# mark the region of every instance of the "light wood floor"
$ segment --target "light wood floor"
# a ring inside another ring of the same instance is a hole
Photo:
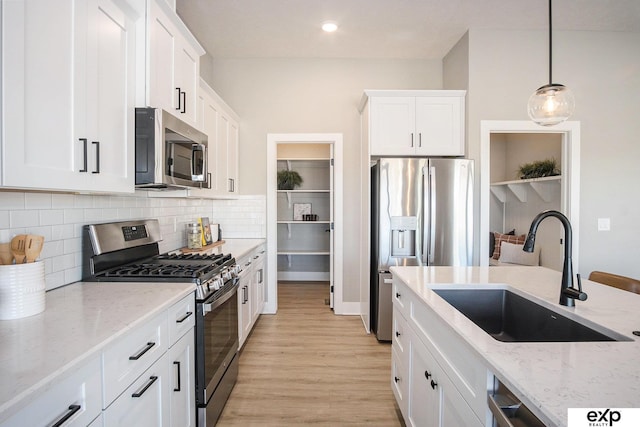
[[[286,282],[279,284],[278,313],[274,315],[261,315],[240,355],[239,378],[217,425],[222,426],[298,426],[310,424],[321,426],[402,426],[390,383],[391,345],[378,343],[374,336],[365,334],[360,316],[336,316],[323,301],[327,296],[327,284],[309,283],[297,284]]]

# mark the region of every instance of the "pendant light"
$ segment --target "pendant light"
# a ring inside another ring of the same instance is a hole
[[[573,113],[575,106],[575,101],[572,92],[564,85],[552,82],[552,0],[549,0],[549,83],[537,89],[530,97],[528,103],[528,113],[530,118],[539,125],[548,126],[552,126],[560,123],[568,119]]]

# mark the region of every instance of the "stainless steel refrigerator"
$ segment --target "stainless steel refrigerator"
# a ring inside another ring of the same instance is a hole
[[[392,324],[391,275],[388,270],[392,266],[471,266],[473,259],[473,191],[474,165],[472,160],[463,159],[423,158],[381,158],[371,167],[371,245],[371,326],[379,341],[391,340]]]

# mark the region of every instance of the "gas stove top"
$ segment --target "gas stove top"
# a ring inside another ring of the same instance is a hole
[[[182,282],[193,283],[196,287],[196,300],[203,300],[211,297],[217,291],[235,282],[240,270],[231,254],[171,253],[159,254],[158,243],[161,240],[157,220],[136,221],[111,223],[86,226],[84,254],[84,280],[106,282]]]

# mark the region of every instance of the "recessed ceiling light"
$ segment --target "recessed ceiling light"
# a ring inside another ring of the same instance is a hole
[[[338,26],[335,22],[327,21],[328,22],[324,22],[322,26],[323,31],[328,32],[334,32],[337,30]]]

